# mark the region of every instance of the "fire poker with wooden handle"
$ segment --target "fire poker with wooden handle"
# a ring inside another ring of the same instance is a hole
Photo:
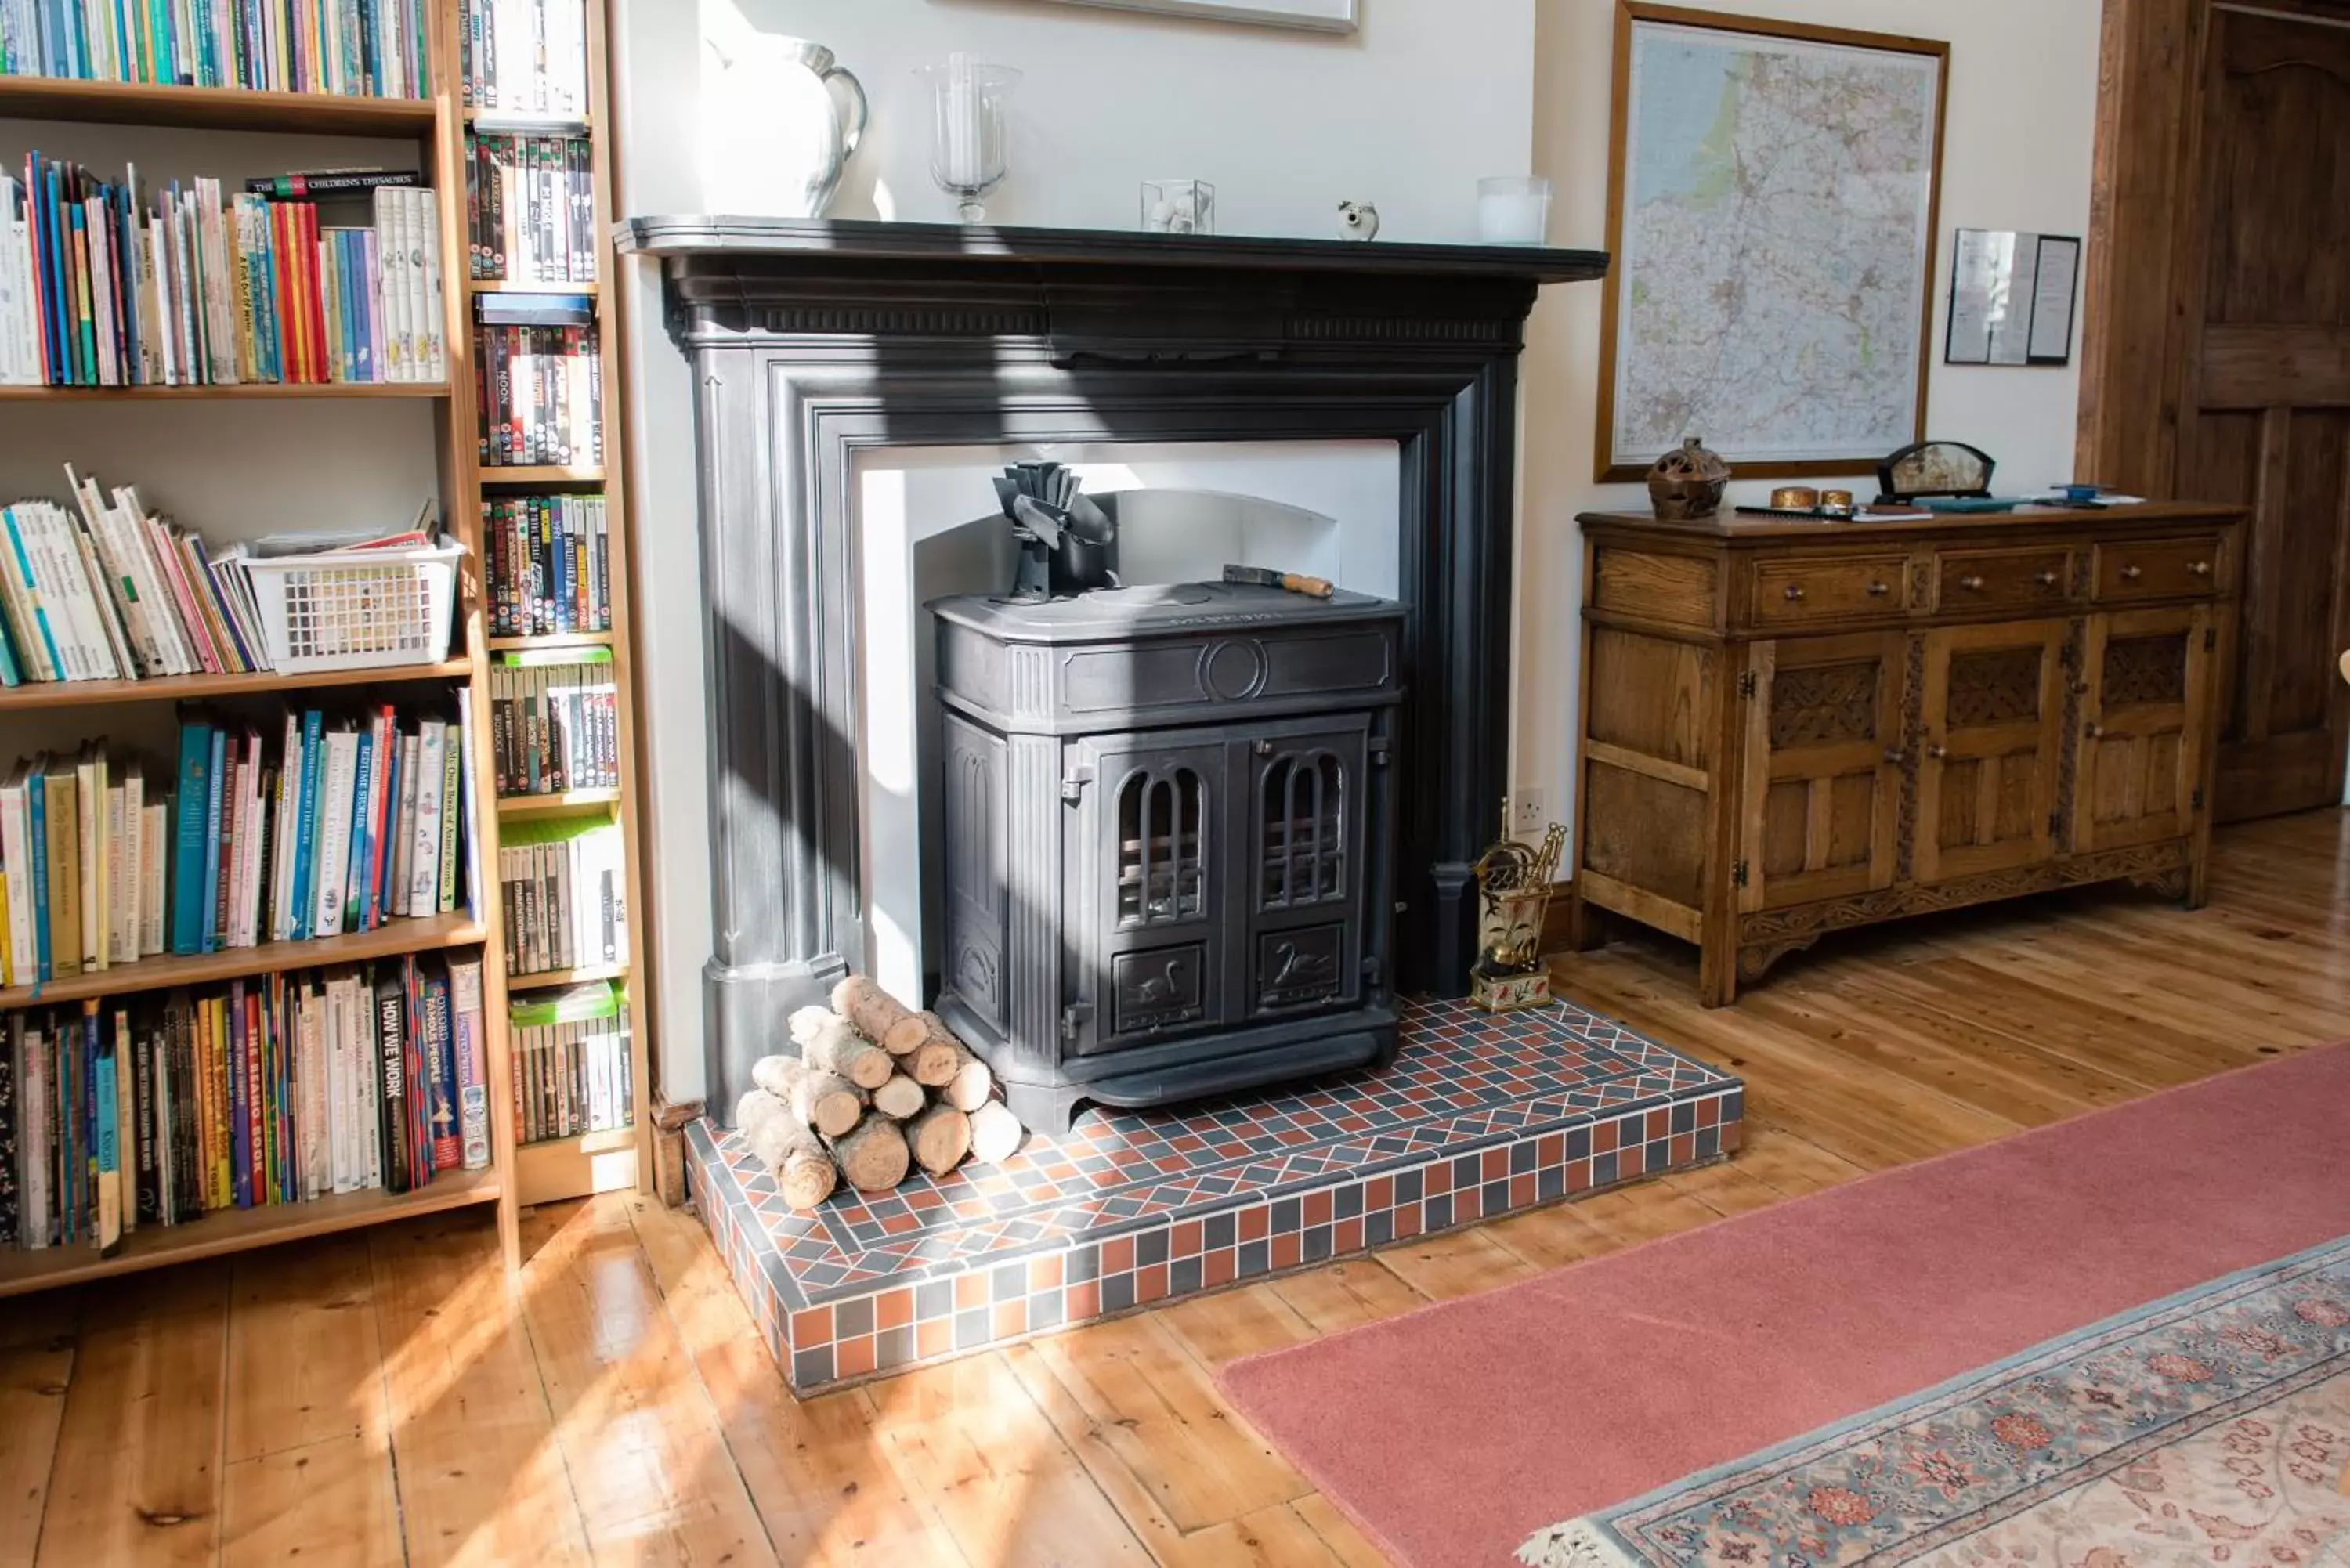
[[[1319,599],[1330,598],[1334,592],[1334,585],[1326,579],[1298,574],[1284,573],[1267,568],[1228,564],[1223,568],[1223,582],[1230,584],[1270,587]]]

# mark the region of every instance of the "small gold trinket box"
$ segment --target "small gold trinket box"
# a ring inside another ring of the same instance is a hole
[[[1820,493],[1817,509],[1825,515],[1837,517],[1850,517],[1855,510],[1855,498],[1852,492],[1841,490],[1826,490]]]
[[[1821,498],[1818,491],[1808,487],[1793,486],[1775,489],[1772,493],[1771,504],[1773,509],[1789,510],[1809,510],[1818,506]]]

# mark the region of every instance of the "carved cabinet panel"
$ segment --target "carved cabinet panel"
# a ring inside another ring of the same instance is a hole
[[[2053,853],[2059,800],[2068,623],[2061,619],[1944,628],[1923,634],[1921,717],[1917,756],[1917,809],[1910,851],[1915,879],[1929,883],[2043,861]]]
[[[2073,846],[2084,851],[2114,849],[2178,837],[2189,832],[2202,804],[2203,757],[2209,746],[2210,666],[2215,637],[2209,606],[2107,614],[2090,618],[2085,633],[2079,755],[2072,805]]]
[[[1780,640],[1754,646],[1750,671],[1749,750],[1764,762],[1748,772],[1741,909],[1772,908],[1887,887],[1895,878],[1904,743],[1905,639],[1896,632]]]

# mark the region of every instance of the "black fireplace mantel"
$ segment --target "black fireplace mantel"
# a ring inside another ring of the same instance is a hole
[[[694,366],[702,562],[714,719],[711,737],[715,949],[705,967],[712,1103],[730,1107],[791,1011],[863,963],[858,802],[859,724],[851,469],[858,452],[889,446],[1314,440],[1392,440],[1400,451],[1399,539],[1407,699],[1399,747],[1399,989],[1461,995],[1475,952],[1472,861],[1501,828],[1507,779],[1517,377],[1525,319],[1542,285],[1602,278],[1608,257],[1586,251],[684,215],[631,219],[619,227],[619,250],[662,259],[669,327]]]

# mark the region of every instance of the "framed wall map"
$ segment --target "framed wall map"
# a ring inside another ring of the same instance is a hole
[[[1922,439],[1949,47],[1946,43],[1770,21],[1618,0],[1608,245],[1617,263],[1606,295],[1596,471],[1601,481],[1636,480],[1686,436],[1700,436],[1746,478],[1867,472],[1885,453]]]

